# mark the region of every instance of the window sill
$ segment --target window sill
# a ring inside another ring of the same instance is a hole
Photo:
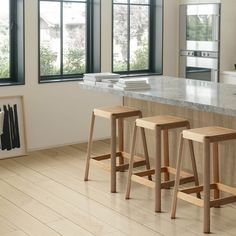
[[[14,86],[25,85],[25,82],[17,82],[7,81],[3,81],[5,82],[0,82],[0,87],[9,86]]]
[[[43,84],[54,83],[71,82],[76,81],[81,81],[84,79],[82,78],[66,78],[64,79],[41,79],[39,80],[39,84]]]
[[[136,74],[120,74],[121,76],[121,78],[138,77],[153,76],[163,75],[163,73],[140,73]]]

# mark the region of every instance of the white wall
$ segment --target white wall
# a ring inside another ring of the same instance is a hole
[[[163,42],[164,40],[164,45],[163,72],[164,75],[174,76],[178,76],[178,72],[179,44],[179,5],[178,1],[174,0],[164,0],[164,37]]]
[[[104,94],[81,90],[76,82],[70,82],[46,84],[38,84],[38,15],[37,4],[38,0],[25,0],[25,30],[26,36],[25,40],[26,62],[26,71],[25,86],[20,86],[0,87],[0,96],[19,95],[24,95],[25,101],[25,108],[28,148],[31,150],[45,148],[62,145],[82,142],[87,140],[88,131],[90,120],[90,115],[93,108],[106,105],[114,105],[122,103],[122,98],[106,94]],[[166,25],[164,30],[165,34],[164,39],[164,60],[165,64],[164,68],[165,74],[175,75],[177,67],[175,63],[176,57],[176,45],[178,37],[176,31],[176,17],[175,10],[177,6],[176,0],[165,0],[165,17]],[[111,67],[111,0],[102,0],[102,57],[102,71],[108,71]],[[95,139],[109,136],[109,123],[99,119],[99,124],[95,130]]]
[[[221,15],[221,56],[220,69],[221,71],[234,70],[234,64],[236,64],[236,0],[221,0],[222,4]]]

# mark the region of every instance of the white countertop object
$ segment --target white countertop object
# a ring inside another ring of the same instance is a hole
[[[236,76],[236,70],[232,71],[225,71],[221,72],[221,74],[226,75]]]

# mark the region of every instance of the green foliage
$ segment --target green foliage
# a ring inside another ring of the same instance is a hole
[[[130,66],[131,68],[131,70],[143,70],[148,69],[149,65],[148,66],[149,60],[148,56],[149,58],[148,46],[147,41],[143,41],[143,43],[135,52],[135,56],[132,58]]]
[[[77,48],[68,48],[64,54],[64,66],[63,70],[64,74],[81,74],[85,73],[85,54],[84,50]],[[56,65],[57,57],[55,53],[50,49],[50,47],[41,46],[40,51],[40,72],[41,76],[55,75],[60,74],[60,70]]]
[[[1,25],[0,28],[0,64],[0,79],[3,78],[9,78],[10,76],[10,68],[9,59],[10,61],[9,54],[9,39],[7,34],[8,30],[9,29],[5,26]]]
[[[64,74],[81,74],[85,73],[85,51],[84,49],[76,48],[68,48],[68,49],[64,56],[65,59]]]
[[[188,40],[207,41],[211,41],[212,39],[212,18],[210,18],[207,16],[188,16],[187,21],[188,25],[187,30],[187,38]]]
[[[9,68],[10,68],[9,61],[9,54],[8,45],[4,44],[0,46],[0,78],[8,78],[10,77],[10,73]]]
[[[48,47],[44,46],[41,46],[40,49],[40,74],[41,76],[54,75],[59,73],[59,68],[56,67],[55,64],[57,57],[53,51]]]
[[[127,61],[114,61],[113,68],[113,70],[119,72],[123,71],[127,71]]]

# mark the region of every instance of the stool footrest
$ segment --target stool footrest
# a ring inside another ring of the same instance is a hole
[[[144,176],[154,175],[155,174],[155,170],[153,169],[145,171],[143,171],[134,173],[134,175],[136,175],[140,177],[146,177]]]
[[[111,169],[110,165],[101,161],[95,160],[96,159],[92,159],[90,160],[91,164],[93,164],[102,169],[109,172],[111,171]]]
[[[131,178],[131,180],[135,182],[146,186],[150,188],[155,188],[155,182],[152,181],[139,176],[135,174],[133,174]]]
[[[224,205],[236,202],[236,189],[232,187],[219,183],[214,183],[210,184],[210,189],[217,190],[218,190],[232,194],[234,195],[232,196],[221,198],[215,199],[210,201],[210,207],[217,207],[221,205]],[[202,200],[191,195],[189,194],[199,193],[203,191],[204,191],[204,187],[202,185],[196,187],[188,188],[180,190],[179,191],[177,196],[181,199],[198,206],[203,207],[203,200]]]
[[[132,176],[131,180],[135,182],[139,183],[148,187],[153,188],[155,187],[155,182],[144,178],[142,177],[153,175],[155,174],[155,170],[153,169],[151,170],[143,171],[134,173]],[[190,177],[185,177],[180,179],[180,185],[184,184],[195,181],[194,176],[188,176]],[[175,182],[176,181],[172,180],[170,181],[166,181],[161,183],[161,188],[169,188],[174,186]]]
[[[224,198],[220,198],[215,200],[211,200],[210,203],[210,207],[217,207],[221,205],[224,205],[229,204],[235,202],[236,202],[236,197],[235,195],[233,196],[226,197]]]
[[[181,191],[179,193],[178,191],[177,197],[183,200],[198,206],[201,207],[203,207],[204,204],[202,199],[197,198],[194,196],[188,194]]]
[[[220,183],[215,184],[217,185],[218,189],[219,190],[224,192],[229,193],[233,195],[236,195],[236,188],[231,187]]]
[[[163,169],[164,171],[161,172],[166,172],[172,174],[176,175],[176,169],[172,167],[168,167],[170,166],[166,167],[163,167]],[[193,175],[184,171],[181,171],[180,174],[181,177],[190,177]],[[167,170],[165,171],[164,169],[165,169]]]
[[[102,161],[107,160],[111,158],[111,154],[104,154],[99,156],[93,157],[90,159],[91,163],[96,165],[102,169],[106,171],[111,171],[111,169],[110,164],[102,162]],[[146,165],[146,160],[143,159],[143,158],[136,156],[135,157],[135,161],[133,165],[134,167],[138,167]],[[124,164],[120,165],[117,165],[116,167],[116,171],[123,171],[128,169],[129,168],[129,164]],[[120,156],[125,158],[128,159],[130,158],[130,155],[128,153],[124,152],[117,152],[116,155],[116,157],[120,157]]]
[[[203,186],[201,185],[202,186],[191,187],[193,188],[188,188],[180,190],[180,192],[182,192],[186,194],[188,194],[199,193],[203,191]],[[217,189],[217,184],[210,184],[210,189]]]
[[[121,152],[122,156],[127,159],[130,159],[130,154],[126,152]],[[135,155],[134,156],[134,161],[141,161],[145,159],[139,156]]]
[[[188,177],[184,177],[180,179],[180,185],[182,185],[190,182],[194,182],[195,180],[194,176],[190,176]],[[174,187],[175,181],[176,180],[172,180],[170,181],[166,181],[162,183],[161,184],[161,188],[167,188]]]
[[[116,171],[123,171],[128,169],[129,168],[129,164],[122,164],[124,165],[119,165],[116,167]],[[138,161],[134,162],[133,166],[136,167],[138,167],[146,165],[146,160],[141,160],[143,161]]]
[[[91,159],[98,161],[106,160],[111,158],[111,154],[103,154],[105,155],[95,156],[97,157],[92,157]],[[116,156],[120,156],[123,154],[121,152],[117,152],[116,155]]]
[[[156,174],[155,173],[155,169],[152,169],[150,170],[137,172],[133,174],[140,176],[141,177],[152,175]],[[176,169],[171,167],[162,167],[161,169],[161,173],[170,173],[175,175],[176,173]],[[180,174],[181,178],[191,178],[194,176],[191,174],[183,171],[182,170]]]

